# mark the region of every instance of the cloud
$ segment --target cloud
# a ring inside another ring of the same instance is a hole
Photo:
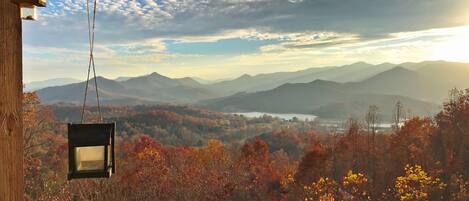
[[[469,16],[466,12],[469,6],[466,0],[427,0],[423,1],[397,0],[306,0],[189,0],[180,1],[174,0],[100,0],[98,4],[98,27],[103,41],[114,42],[146,38],[191,37],[203,37],[208,35],[223,34],[230,30],[267,29],[271,32],[330,32],[353,33],[368,37],[385,36],[390,33],[412,31],[461,25],[469,21]],[[74,27],[84,28],[85,23],[86,5],[86,0],[49,0],[48,7],[40,11],[44,21],[49,21],[63,31],[49,34],[56,36],[70,34]],[[46,29],[50,27],[33,25],[35,29]]]
[[[460,33],[456,30],[440,28],[459,26],[469,23],[469,2],[465,0],[98,0],[96,40],[96,58],[104,72],[110,75],[121,73],[130,73],[160,70],[177,73],[191,72],[188,68],[204,68],[207,75],[215,75],[214,71],[238,72],[230,69],[249,70],[260,72],[266,70],[295,69],[309,65],[340,64],[358,60],[374,61],[385,60],[396,61],[398,55],[405,59],[429,58],[422,55],[429,53],[416,47],[426,48],[430,39],[436,42]],[[28,76],[36,75],[34,69],[54,69],[58,75],[66,73],[55,69],[64,66],[69,70],[86,64],[88,42],[86,14],[87,0],[48,0],[48,7],[39,9],[41,19],[37,22],[24,22],[25,64]],[[182,45],[193,43],[222,43],[230,39],[239,39],[245,41],[272,41],[253,47],[259,50],[232,56],[224,55],[222,50],[218,56],[200,54],[196,48],[184,54],[168,51],[172,42]],[[33,69],[32,65],[42,65]]]

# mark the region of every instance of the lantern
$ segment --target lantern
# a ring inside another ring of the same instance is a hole
[[[102,124],[69,124],[68,127],[69,153],[69,170],[68,179],[87,178],[109,178],[115,171],[114,143],[115,135],[115,123],[106,123]]]
[[[21,15],[21,19],[28,20],[35,20],[37,19],[36,6],[39,7],[45,7],[46,5],[46,0],[12,0],[12,2],[19,5],[21,10],[20,15]]]

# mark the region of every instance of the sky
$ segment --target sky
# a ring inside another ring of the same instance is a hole
[[[441,60],[469,62],[469,1],[465,0],[98,0],[94,57],[98,75],[110,78],[122,76],[137,76],[156,72],[171,77],[197,77],[210,80],[233,78],[243,74],[254,74],[284,71],[293,71],[313,67],[336,66],[362,61],[374,64],[388,62],[392,63],[415,62],[427,60]],[[64,77],[84,80],[87,72],[89,51],[86,9],[87,0],[47,0],[47,8],[37,8],[39,20],[35,21],[23,21],[24,82],[29,82]]]

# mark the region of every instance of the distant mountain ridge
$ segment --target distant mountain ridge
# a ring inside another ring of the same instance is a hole
[[[259,92],[241,93],[226,97],[204,101],[200,103],[209,108],[222,111],[234,112],[247,111],[312,114],[327,118],[346,118],[352,115],[364,114],[369,105],[376,105],[381,108],[383,116],[390,118],[395,102],[400,101],[409,108],[413,110],[414,114],[429,116],[434,112],[438,111],[438,105],[447,99],[448,91],[454,87],[465,88],[469,87],[469,64],[440,62],[429,62],[416,68],[406,68],[397,66],[361,81],[340,83],[335,81],[317,80],[307,83],[287,83],[273,89]],[[448,64],[452,68],[447,70],[443,64]],[[457,79],[443,79],[451,77]],[[385,65],[387,69],[391,65]]]
[[[438,104],[447,99],[448,92],[452,87],[469,88],[469,64],[439,61],[429,61],[419,63],[405,63],[397,65],[387,63],[373,65],[362,62],[336,67],[312,68],[294,72],[283,72],[254,75],[245,74],[235,79],[222,81],[210,84],[203,84],[192,78],[171,78],[155,73],[137,77],[114,80],[98,77],[99,91],[104,104],[114,104],[125,105],[171,103],[184,104],[201,104],[216,110],[235,112],[248,111],[259,111],[285,113],[300,113],[313,114],[325,117],[337,118],[362,112],[372,103],[383,108],[384,115],[390,115],[392,105],[399,100],[415,110],[419,114],[430,114]],[[68,103],[82,103],[85,83],[80,82],[61,86],[57,86],[45,88],[37,91],[43,103],[51,104],[63,102]],[[94,92],[94,81],[90,81],[90,93]],[[90,95],[89,101],[93,104],[96,100]]]
[[[54,86],[60,86],[75,83],[81,82],[82,81],[77,79],[71,78],[56,78],[54,79],[49,79],[47,80],[30,82],[25,84],[25,91],[33,91],[44,88]]]
[[[250,93],[240,93],[227,97],[204,101],[201,104],[211,109],[228,112],[245,112],[252,111],[278,113],[290,113],[313,114],[323,118],[344,119],[353,116],[358,116],[364,114],[370,105],[377,105],[381,110],[383,117],[389,119],[393,112],[393,108],[397,101],[401,101],[406,107],[411,108],[415,114],[429,116],[434,112],[438,111],[438,105],[432,103],[397,95],[393,95],[366,93],[360,93],[349,90],[350,83],[339,83],[331,81],[317,80],[307,83],[285,84],[274,89],[266,91]]]
[[[120,82],[102,77],[97,77],[98,89],[104,104],[117,104],[121,105],[130,104],[153,104],[165,102],[174,103],[188,103],[207,98],[211,98],[221,96],[215,92],[203,88],[202,85],[191,78],[186,78],[172,79],[161,75],[157,73],[151,73],[153,74],[128,79]],[[54,87],[50,87],[38,90],[38,94],[42,101],[49,104],[62,102],[77,103],[81,103],[85,88],[86,82]],[[89,82],[89,93],[94,95],[95,91],[94,79]],[[90,96],[90,103],[93,104],[97,102],[94,97]]]
[[[226,95],[230,95],[239,92],[254,92],[268,90],[272,89],[286,83],[304,83],[313,81],[317,79],[327,80],[339,82],[348,82],[359,81],[373,76],[379,73],[390,69],[395,66],[394,64],[386,63],[374,65],[363,62],[358,62],[353,64],[336,67],[331,67],[313,68],[292,72],[281,72],[265,74],[261,74],[253,76],[245,74],[235,79],[216,83],[209,85],[211,89],[222,92]]]

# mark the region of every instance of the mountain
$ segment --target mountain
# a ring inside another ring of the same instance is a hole
[[[390,69],[395,66],[394,64],[386,63],[374,65],[363,62],[358,62],[353,64],[336,67],[329,67],[313,68],[292,72],[281,72],[266,74],[262,74],[253,76],[245,74],[235,79],[220,82],[209,85],[210,88],[226,95],[231,95],[238,92],[253,92],[269,90],[287,83],[305,83],[313,81],[317,79],[327,80],[345,83],[346,82],[359,81],[373,76],[379,73]]]
[[[334,66],[330,67],[310,68],[303,70],[292,72],[282,72],[254,75],[245,74],[233,80],[227,80],[206,85],[207,87],[224,95],[232,95],[239,92],[256,92],[270,90],[287,83],[307,83],[318,79],[338,82],[342,83],[355,82],[360,82],[371,78],[394,68],[398,66],[411,71],[415,72],[420,75],[421,82],[419,85],[421,89],[428,90],[418,97],[425,100],[440,102],[446,97],[446,92],[448,88],[456,87],[461,89],[469,87],[469,64],[443,61],[426,61],[422,62],[410,62],[399,64],[385,63],[374,65],[363,62],[359,62],[347,65],[336,67]],[[436,87],[438,91],[444,91],[444,92],[432,95],[429,89],[433,80],[442,85]],[[404,93],[404,95],[414,95],[411,93]],[[430,85],[426,85],[430,80]],[[391,77],[391,80],[395,79]]]
[[[309,75],[309,78],[322,77],[331,80],[347,80],[347,76],[351,76],[350,80],[360,80],[352,82],[343,82],[320,80],[302,84],[293,82],[302,80],[297,78],[290,83],[284,84],[274,89],[257,92],[239,93],[231,96],[200,102],[210,108],[223,111],[238,112],[256,111],[265,112],[292,113],[304,113],[317,115],[324,118],[343,118],[365,112],[371,103],[381,108],[384,116],[390,116],[395,103],[399,100],[416,114],[425,115],[431,114],[442,102],[447,100],[449,90],[455,87],[462,89],[469,88],[469,64],[440,61],[427,61],[418,63],[404,63],[397,66],[388,63],[372,66],[361,63],[336,68],[332,68]],[[371,74],[375,74],[367,78]]]
[[[414,71],[409,70],[402,67],[395,67],[395,68],[381,73],[363,81],[355,83],[351,83],[347,86],[347,90],[363,93],[371,93],[393,95],[398,95],[410,97],[437,103],[442,101],[441,99],[444,92],[446,95],[449,88],[446,83],[432,83],[434,81]]]
[[[206,85],[216,83],[218,82],[225,81],[220,79],[215,80],[211,80],[205,79],[198,77],[190,77],[199,83],[201,84],[205,84]]]
[[[33,91],[44,88],[54,86],[59,86],[64,85],[81,82],[81,80],[79,80],[71,78],[57,78],[53,79],[50,79],[41,81],[37,81],[28,83],[25,84],[25,91]]]
[[[382,94],[406,96],[426,101],[440,104],[448,98],[448,91],[453,88],[465,89],[469,87],[469,64],[457,64],[445,62],[443,63],[438,62],[432,63],[425,62],[427,63],[421,66],[415,71],[409,70],[408,68],[398,67],[392,69],[381,73],[373,77],[357,83],[350,84],[348,90],[359,92],[376,93]]]
[[[292,72],[282,72],[254,75],[245,74],[235,79],[222,81],[211,84],[202,84],[193,78],[170,78],[157,73],[118,80],[111,80],[101,77],[97,79],[99,86],[99,91],[104,103],[111,104],[144,104],[167,103],[201,103],[211,108],[224,111],[254,111],[311,113],[331,117],[345,117],[342,115],[355,114],[365,110],[371,103],[382,107],[385,113],[389,114],[391,105],[398,100],[403,100],[419,114],[427,113],[447,99],[449,89],[456,87],[460,89],[469,88],[469,64],[440,61],[427,61],[418,63],[404,63],[397,65],[389,63],[374,65],[362,62],[336,67],[313,68]],[[62,86],[48,87],[38,91],[40,98],[46,103],[54,103],[61,102],[78,103],[82,102],[85,83],[81,82]],[[90,82],[90,95],[94,90],[94,80]],[[94,100],[91,95],[89,100],[93,105]]]
[[[122,76],[123,77],[118,77],[115,79],[113,80],[120,82],[128,80],[134,77],[130,77]]]
[[[81,83],[76,83],[62,86],[58,86],[45,88],[37,91],[38,95],[42,102],[47,103],[67,102],[68,103],[81,104],[83,101],[86,82],[79,82]],[[135,100],[140,99],[137,97],[133,97],[129,95],[123,95],[126,93],[120,93],[126,90],[125,87],[118,82],[101,77],[97,77],[96,80],[98,84],[98,87],[100,98],[104,103],[113,100],[128,99]],[[88,96],[87,98],[89,103],[94,104],[96,103],[95,87],[94,83],[95,83],[94,79],[89,81],[88,90]]]
[[[219,97],[220,95],[208,89],[196,81],[190,78],[184,78],[172,79],[156,73],[151,73],[153,74],[128,79],[120,82],[100,77],[97,78],[99,95],[104,104],[151,104],[164,102],[179,103],[188,103],[207,98]],[[79,103],[83,103],[83,96],[86,82],[77,83],[61,86],[44,88],[37,92],[42,101],[46,103],[56,103],[60,102]],[[91,104],[96,104],[94,79],[89,81],[89,89],[88,94],[91,94],[89,99]]]
[[[161,89],[165,88],[169,88],[179,86],[198,87],[202,87],[202,85],[196,81],[191,78],[188,77],[184,78],[177,78],[173,79],[159,74],[155,72],[154,73],[147,75],[142,76],[133,78],[120,82],[121,83],[126,86],[130,88],[140,90],[143,88]]]
[[[358,62],[353,64],[337,67],[329,68],[323,71],[319,72],[309,72],[304,74],[300,76],[296,76],[284,81],[291,83],[305,83],[310,82],[317,79],[327,80],[339,82],[343,82],[354,81],[357,79],[362,79],[362,77],[356,78],[358,76],[350,76],[356,73],[361,73],[366,74],[369,68],[373,67],[373,65],[363,62]]]
[[[450,62],[440,61],[436,61],[434,62],[427,62],[419,68],[416,71],[420,74],[430,78],[430,79],[435,80],[439,82],[447,82],[452,85],[450,87],[455,87],[460,89],[469,88],[469,64],[465,63]]]
[[[360,115],[364,114],[370,105],[377,105],[381,110],[383,118],[390,119],[393,111],[393,108],[397,101],[401,101],[406,106],[412,109],[415,114],[422,115],[429,115],[438,110],[438,106],[435,104],[402,96],[367,93],[359,93],[348,90],[350,83],[339,83],[331,81],[318,80],[308,83],[302,83],[286,84],[271,90],[252,93],[240,93],[227,97],[204,101],[201,104],[211,109],[230,112],[246,112],[251,111],[281,113],[292,113],[313,114],[323,118],[329,118],[336,119],[347,118],[353,115]]]

